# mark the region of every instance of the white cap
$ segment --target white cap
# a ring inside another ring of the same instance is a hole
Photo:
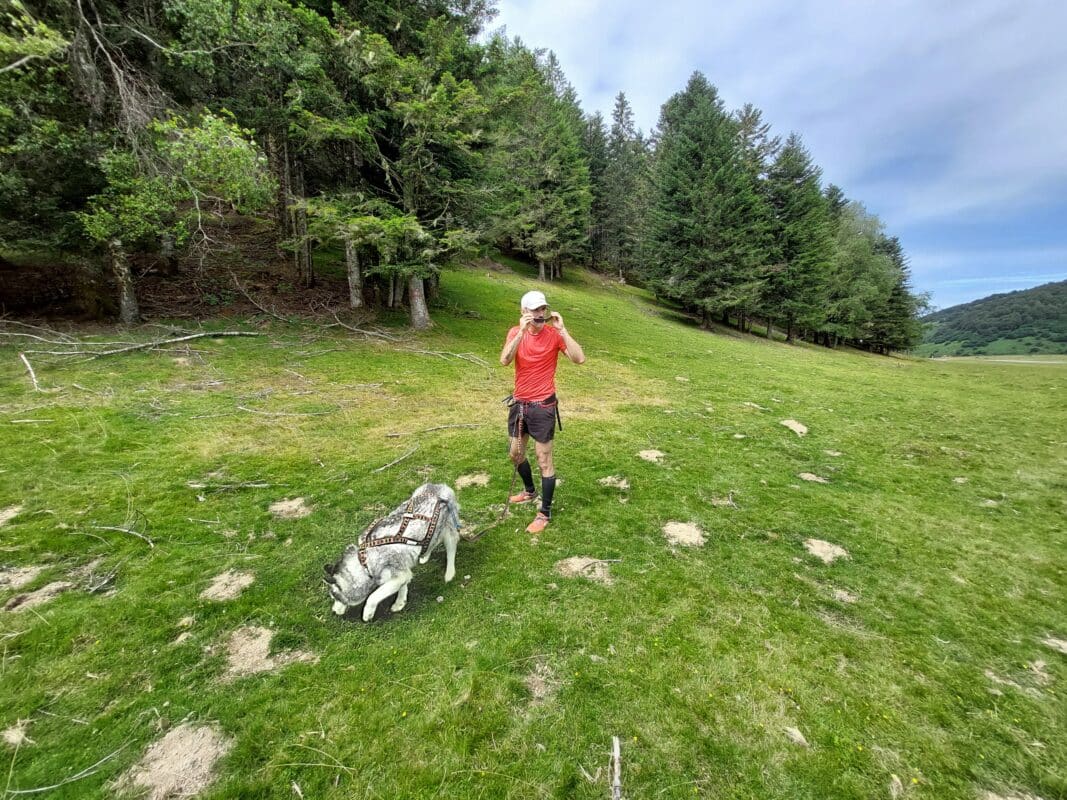
[[[549,305],[545,296],[541,291],[534,290],[526,293],[522,297],[520,303],[521,309],[532,310]]]

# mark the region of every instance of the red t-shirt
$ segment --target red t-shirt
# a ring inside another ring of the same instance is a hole
[[[556,328],[546,324],[539,333],[533,334],[528,330],[523,336],[517,349],[514,361],[515,367],[515,382],[514,395],[516,399],[530,401],[542,401],[556,392],[554,378],[559,353],[567,349],[562,336]],[[514,326],[508,333],[506,340],[509,343],[519,331],[519,326]]]

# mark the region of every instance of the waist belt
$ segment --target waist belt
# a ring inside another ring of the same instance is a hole
[[[546,408],[554,408],[555,420],[560,431],[563,431],[561,418],[558,405],[557,395],[554,393],[541,401],[523,400],[512,397],[510,399],[509,405],[520,405],[520,412],[527,407],[532,406],[538,406]]]

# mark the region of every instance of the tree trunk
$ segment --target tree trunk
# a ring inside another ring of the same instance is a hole
[[[787,321],[787,331],[786,342],[789,344],[793,344],[795,339],[794,323],[791,319]]]
[[[543,259],[539,257],[538,261],[539,269],[539,281],[545,281],[546,279],[545,264]]]
[[[175,249],[175,236],[169,231],[162,234],[160,247],[161,253],[163,272],[165,275],[172,276],[176,274],[178,266]]]
[[[440,273],[435,272],[427,279],[426,286],[426,295],[429,300],[435,300],[439,297],[440,289]]]
[[[273,134],[269,134],[267,138],[267,152],[271,171],[277,178],[277,189],[274,212],[279,232],[281,238],[289,238],[291,234],[291,228],[288,207],[290,185],[289,170],[288,143],[284,138],[279,145],[277,137]]]
[[[350,307],[354,309],[363,307],[362,286],[362,278],[357,245],[351,238],[345,238],[344,242],[350,298]]]
[[[727,309],[722,312],[722,324],[728,327],[730,323],[729,313]]]
[[[396,293],[397,279],[396,275],[391,273],[389,276],[389,284],[387,308],[391,309],[395,307],[396,301]]]
[[[773,320],[769,318],[766,321],[766,339],[773,339]]]
[[[421,330],[429,328],[431,323],[424,293],[424,287],[423,278],[413,275],[408,282],[409,304],[410,316],[412,328],[416,330]]]
[[[118,238],[110,240],[108,247],[113,272],[118,285],[120,304],[120,321],[126,325],[134,325],[140,321],[139,310],[131,271],[121,242]]]
[[[296,253],[298,279],[305,288],[311,288],[314,284],[314,276],[311,255],[311,246],[308,234],[306,209],[298,208],[295,213],[294,220],[294,235],[298,241],[298,247]],[[294,173],[294,187],[295,199],[302,201],[306,197],[303,163],[296,159]]]

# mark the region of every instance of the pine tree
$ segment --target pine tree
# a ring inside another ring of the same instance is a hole
[[[827,278],[833,253],[833,230],[826,202],[821,193],[819,183],[821,172],[802,143],[798,134],[792,133],[788,138],[771,167],[768,177],[769,196],[775,216],[775,237],[781,261],[770,274],[760,302],[764,314],[770,322],[783,319],[787,327],[787,341],[793,341],[799,326],[812,330],[819,328],[825,317]]]
[[[764,255],[762,243],[751,235],[750,222],[758,216],[760,197],[740,153],[737,124],[727,115],[716,90],[701,73],[694,73],[684,90],[666,101],[661,112],[654,169],[654,198],[650,216],[648,250],[650,261],[647,273],[650,283],[658,292],[677,299],[700,312],[706,324],[711,316],[749,307],[755,300],[759,282],[755,276]]]
[[[604,175],[603,236],[605,258],[618,272],[621,279],[637,270],[645,196],[641,190],[645,158],[642,142],[635,127],[632,110],[624,93],[620,92],[616,97],[608,146],[607,166]]]

